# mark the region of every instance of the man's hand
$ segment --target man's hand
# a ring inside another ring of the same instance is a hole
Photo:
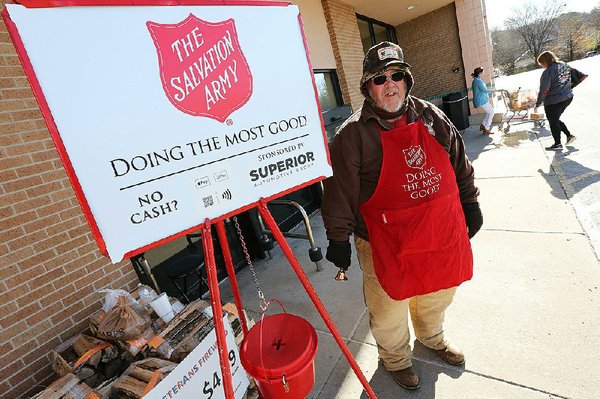
[[[334,241],[330,240],[327,249],[326,255],[326,259],[333,263],[337,267],[344,270],[348,269],[351,263],[351,246],[349,241]]]
[[[472,238],[480,229],[483,223],[483,218],[482,213],[480,207],[478,203],[472,203],[468,204],[463,204],[462,206],[466,221],[466,226],[467,224],[469,238]]]
[[[533,113],[536,114],[538,113],[538,106],[536,106],[535,108],[534,106]]]

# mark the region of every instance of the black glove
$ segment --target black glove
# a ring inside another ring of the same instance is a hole
[[[348,269],[351,263],[351,245],[349,241],[334,241],[330,240],[327,249],[326,255],[326,259],[333,263],[337,267],[344,270]]]
[[[472,203],[468,204],[463,204],[462,206],[466,221],[466,226],[467,224],[469,238],[472,238],[480,229],[483,223],[483,218],[482,213],[480,207],[478,203]]]

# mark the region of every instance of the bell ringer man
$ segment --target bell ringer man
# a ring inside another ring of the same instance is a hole
[[[451,365],[461,365],[465,361],[462,351],[445,340],[443,328],[444,312],[451,303],[458,285],[472,277],[473,261],[469,238],[473,237],[481,227],[483,220],[477,199],[479,192],[474,183],[474,170],[466,154],[463,140],[449,119],[433,104],[410,95],[413,78],[399,45],[384,41],[369,49],[365,57],[360,87],[365,99],[363,106],[348,119],[334,138],[330,148],[333,176],[325,181],[322,213],[329,242],[326,258],[340,268],[337,279],[342,281],[351,262],[350,235],[354,236],[359,261],[363,274],[363,294],[370,316],[370,326],[378,347],[380,360],[398,384],[407,389],[420,388],[420,379],[412,367],[408,318],[409,310],[417,339]]]

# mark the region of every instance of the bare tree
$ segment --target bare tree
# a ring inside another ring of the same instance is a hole
[[[515,61],[527,50],[523,44],[518,33],[513,30],[500,30],[496,28],[492,30],[491,34],[493,45],[493,61],[494,65],[500,68],[505,75],[512,75],[515,71]]]
[[[558,0],[553,0],[545,3],[544,8],[538,8],[534,3],[528,2],[519,8],[513,9],[513,15],[504,22],[507,28],[517,31],[523,40],[532,57],[536,60],[546,42],[556,35],[558,27],[557,19],[566,5]]]
[[[594,41],[594,48],[599,49],[600,47],[600,4],[591,10],[590,15],[588,21],[588,25],[591,31],[591,36]]]
[[[589,19],[590,25],[600,30],[600,2],[599,5],[595,6],[590,12],[590,17]]]
[[[559,36],[557,42],[561,50],[566,61],[571,61],[579,57],[589,45],[588,35],[585,27],[581,22],[582,13],[569,13],[561,15],[560,20]]]

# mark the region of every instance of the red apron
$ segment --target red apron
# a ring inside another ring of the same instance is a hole
[[[358,206],[367,226],[375,271],[381,285],[391,298],[400,300],[456,286],[472,278],[473,258],[455,176],[448,154],[429,132],[422,120],[402,127],[380,132],[383,150],[383,159],[381,173],[376,190],[370,199]]]

